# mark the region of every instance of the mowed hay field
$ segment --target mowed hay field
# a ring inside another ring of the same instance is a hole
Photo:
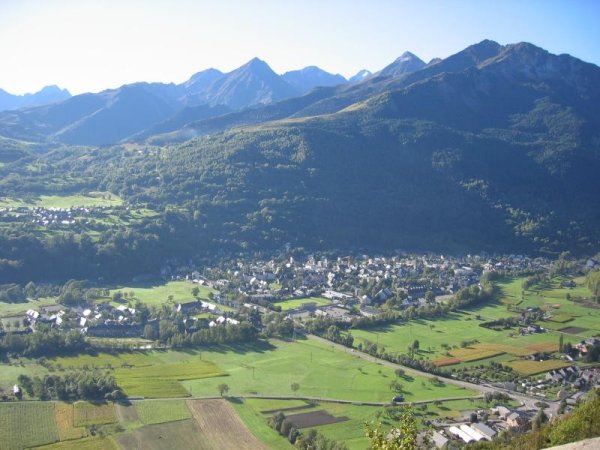
[[[17,402],[13,403],[0,403],[0,447],[3,450],[21,450],[25,448],[38,446],[55,442],[59,440],[59,435],[55,420],[54,411],[54,404],[51,402]]]
[[[188,400],[188,405],[200,430],[201,435],[204,440],[204,448],[213,449],[237,449],[258,450],[262,449],[266,450],[269,448],[264,445],[254,436],[240,419],[235,410],[226,400],[215,399],[217,400]]]
[[[195,420],[190,419],[179,421],[145,426],[131,431],[113,436],[113,438],[119,445],[121,449],[134,450],[207,450],[212,448],[206,445],[206,441],[199,428]],[[222,447],[234,449],[238,447]]]
[[[513,369],[520,374],[526,376],[530,376],[546,372],[551,370],[571,366],[569,362],[557,360],[536,361],[528,360],[518,360],[505,363],[505,364]]]
[[[118,368],[114,371],[117,382],[128,396],[141,396],[150,398],[171,397],[185,397],[191,394],[181,385],[180,381],[226,376],[213,362],[197,359],[142,367],[124,368]]]
[[[45,446],[40,447],[36,447],[36,450],[121,450],[120,448],[111,437],[91,437],[82,439],[59,442]]]

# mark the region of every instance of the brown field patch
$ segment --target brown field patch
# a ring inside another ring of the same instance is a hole
[[[532,352],[527,349],[522,347],[518,347],[513,345],[500,343],[485,342],[474,345],[477,349],[500,352],[501,353],[507,353],[514,356],[526,356],[531,354]]]
[[[557,352],[558,350],[558,343],[554,342],[547,342],[543,343],[533,344],[527,346],[527,349],[529,349],[534,352],[550,352],[548,353]]]
[[[451,354],[462,362],[468,362],[480,360],[489,358],[503,354],[505,352],[500,351],[482,348],[481,349],[476,346],[461,348],[452,350]]]
[[[113,404],[93,404],[86,402],[78,402],[74,404],[74,425],[77,427],[105,424],[117,422],[114,406]]]
[[[310,412],[290,415],[286,418],[291,421],[296,427],[300,429],[342,422],[350,419],[346,416],[336,417],[324,410]]]
[[[200,430],[205,442],[204,448],[211,449],[246,449],[250,450],[257,449],[268,450],[249,430],[239,417],[232,406],[226,400],[216,399],[214,400],[188,400],[187,403]]]
[[[565,333],[572,334],[581,334],[589,329],[585,328],[572,326],[569,327],[567,327],[559,329],[558,331]]]
[[[510,367],[519,373],[526,376],[531,376],[550,371],[551,370],[570,366],[570,364],[564,361],[556,360],[537,361],[525,360],[519,360],[517,361],[511,361],[504,364]]]
[[[139,428],[127,433],[115,435],[114,438],[122,449],[159,450],[207,450],[216,449],[216,447],[211,447],[206,441],[195,420],[191,419],[181,421],[150,425]],[[237,448],[235,447],[222,447],[225,448]]]
[[[453,357],[446,357],[444,358],[439,358],[433,361],[434,364],[439,367],[447,366],[451,365],[458,364],[462,361],[460,359]]]
[[[55,418],[58,430],[60,441],[79,439],[83,438],[87,435],[85,427],[75,427],[74,422],[74,412],[72,404],[62,403],[56,402],[54,410]]]

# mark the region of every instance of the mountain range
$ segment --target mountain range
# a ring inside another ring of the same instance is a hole
[[[54,85],[48,86],[33,94],[13,95],[0,88],[0,111],[13,110],[17,109],[37,106],[60,101],[70,98],[71,94],[66,89],[62,89]]]
[[[348,83],[342,75],[334,75],[312,66],[278,75],[262,60],[255,58],[227,74],[211,68],[195,74],[187,81],[178,85],[158,83],[135,83],[94,94],[84,94],[71,97],[67,91],[62,91],[55,87],[48,87],[36,94],[17,97],[0,91],[0,125],[0,135],[11,138],[18,139],[89,145],[108,145],[139,135],[147,135],[155,130],[170,131],[193,121],[221,115],[228,112],[274,103],[289,98],[303,95],[319,86],[329,86]]]
[[[266,63],[256,59],[228,74],[212,71],[199,73],[182,85],[135,84],[102,93],[77,96],[59,103],[0,114],[0,136],[7,142],[52,140],[80,144],[111,144],[124,140],[137,142],[136,152],[119,145],[96,149],[58,149],[42,155],[24,150],[22,158],[0,168],[8,175],[0,183],[0,190],[17,195],[43,184],[43,175],[28,171],[32,160],[42,160],[37,166],[48,167],[47,182],[56,187],[56,167],[78,182],[71,189],[81,189],[85,179],[89,189],[109,190],[135,203],[146,204],[158,210],[188,211],[193,220],[183,215],[178,220],[200,228],[194,236],[205,246],[260,249],[288,244],[305,248],[426,249],[557,252],[566,248],[583,253],[600,247],[600,94],[600,68],[568,55],[555,55],[528,43],[501,45],[487,39],[446,58],[426,63],[408,51],[378,73],[364,75],[352,82],[334,84],[336,77],[311,68],[284,76],[275,76]],[[297,81],[303,73],[310,75],[317,85]],[[330,79],[333,85],[317,86]]]

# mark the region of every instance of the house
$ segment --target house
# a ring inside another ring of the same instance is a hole
[[[183,303],[179,303],[176,307],[176,312],[187,313],[195,309],[201,308],[201,304],[198,300],[194,300],[189,302]]]
[[[366,317],[371,317],[376,316],[379,312],[376,308],[369,306],[362,306],[360,309],[361,316],[362,315]]]
[[[469,443],[474,441],[474,439],[470,436],[460,429],[454,426],[453,426],[448,429],[448,431],[461,439],[466,443]]]
[[[494,430],[490,427],[489,426],[482,423],[474,423],[470,426],[482,435],[488,440],[492,440],[495,435],[496,435],[496,431]]]
[[[511,414],[511,410],[501,405],[496,407],[492,408],[492,412],[497,415],[501,418],[505,420],[506,420],[509,415]]]
[[[529,419],[525,416],[516,411],[509,414],[506,418],[507,424],[509,428],[518,429],[526,429],[529,424]]]
[[[432,440],[436,447],[436,448],[441,449],[445,449],[449,441],[446,437],[439,432],[435,431],[432,434]]]
[[[485,437],[480,433],[476,430],[469,426],[470,425],[462,424],[464,425],[460,425],[460,430],[461,430],[475,441],[479,441],[485,439]]]

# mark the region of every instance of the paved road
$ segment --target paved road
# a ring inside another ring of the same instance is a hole
[[[466,389],[470,389],[480,393],[480,395],[476,395],[471,398],[480,397],[487,392],[501,392],[505,393],[530,409],[537,409],[534,403],[542,401],[550,405],[546,410],[546,414],[556,415],[559,404],[558,402],[552,402],[546,399],[542,399],[484,384],[477,384],[451,378],[437,376],[444,381]],[[436,376],[432,374],[391,362],[354,349],[350,349],[340,344],[335,343],[315,335],[307,335],[308,338],[324,343],[340,350],[370,362],[393,368],[393,369],[402,368],[406,373],[423,377],[432,378]]]

